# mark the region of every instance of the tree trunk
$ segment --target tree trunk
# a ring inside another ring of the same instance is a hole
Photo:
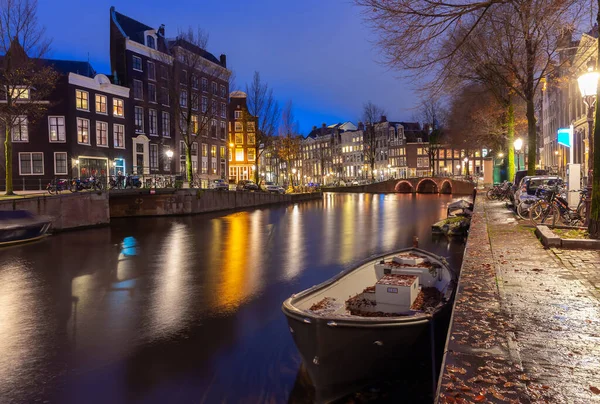
[[[259,149],[257,146],[255,149],[255,164],[256,168],[254,171],[254,173],[255,183],[260,186],[259,179],[259,164],[260,154],[258,153]]]
[[[191,149],[191,144],[188,144],[188,142],[184,142],[186,151],[186,176],[188,181],[190,185],[190,187],[193,187],[193,179],[194,181],[193,174],[192,160]]]
[[[6,126],[5,131],[5,169],[6,177],[5,175],[6,183],[6,188],[5,186],[6,195],[14,195],[13,188],[13,177],[12,173],[13,171],[12,150],[12,146],[11,131],[7,124]]]
[[[528,160],[527,165],[528,175],[535,175],[535,171],[537,150],[537,138],[536,121],[534,107],[533,97],[527,100],[527,112],[526,114],[528,122]]]
[[[512,101],[509,97],[507,109],[506,123],[507,139],[507,181],[513,181],[515,173],[515,154],[514,145],[515,125],[514,106]]]
[[[596,239],[600,239],[600,143],[597,136],[600,136],[600,99],[597,93],[596,109],[593,136],[593,151],[590,147],[590,152],[593,152],[593,165],[588,175],[591,175],[592,186],[591,205],[589,215],[589,220],[588,229],[590,238]],[[597,60],[600,60],[600,37],[597,41],[598,45],[599,45],[597,49],[598,55]],[[600,9],[598,9],[597,22],[600,23]],[[598,0],[598,4],[600,7],[600,0]],[[590,140],[592,140],[592,136],[590,136]]]

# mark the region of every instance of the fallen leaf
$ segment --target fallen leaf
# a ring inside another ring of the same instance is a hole
[[[463,375],[467,373],[466,369],[460,367],[456,367],[452,365],[448,365],[447,368],[448,371],[452,373],[458,373]]]
[[[482,402],[487,398],[483,395],[479,395],[474,398],[475,403],[476,402]]]
[[[594,386],[590,386],[590,390],[595,394],[600,394],[600,389]]]

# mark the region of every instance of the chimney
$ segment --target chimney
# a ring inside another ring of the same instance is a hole
[[[220,57],[220,64],[224,67],[226,68],[227,67],[226,64],[226,56],[225,54],[221,54]]]
[[[158,35],[164,37],[165,33],[165,25],[163,24],[161,24],[158,30]]]
[[[387,122],[387,119],[385,115],[382,115],[380,121],[381,122]]]
[[[314,125],[312,129],[313,131],[317,129],[316,125],[315,127]]]
[[[364,130],[364,126],[363,122],[359,121],[357,126],[358,130],[362,131]]]
[[[322,128],[326,128],[326,123],[322,123]]]

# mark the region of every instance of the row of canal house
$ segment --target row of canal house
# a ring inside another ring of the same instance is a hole
[[[111,74],[98,74],[88,62],[47,59],[40,62],[52,66],[60,76],[48,100],[48,107],[44,116],[35,120],[23,117],[11,133],[13,144],[13,182],[16,190],[44,188],[47,182],[54,178],[84,177],[91,175],[107,177],[119,172],[143,175],[173,175],[185,172],[185,150],[181,136],[183,124],[181,115],[191,110],[193,127],[192,164],[195,172],[206,184],[210,179],[227,178],[229,69],[227,71],[225,54],[219,58],[179,38],[166,39],[164,26],[155,29],[117,12],[114,7],[110,9],[110,52]],[[177,52],[194,52],[202,57],[202,68],[197,72],[187,72],[178,66],[178,59],[171,57]],[[0,188],[4,188],[4,175],[1,176]],[[173,86],[173,80],[177,80],[178,86]],[[197,125],[202,120],[206,125]],[[178,99],[172,99],[175,93]]]

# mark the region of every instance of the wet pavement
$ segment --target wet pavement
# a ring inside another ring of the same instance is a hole
[[[506,208],[504,203],[487,201],[480,197],[477,202],[463,264],[445,365],[438,402],[443,403],[480,402],[495,402],[600,403],[600,260],[600,251],[545,249],[533,234],[533,229],[519,224],[511,211]]]

